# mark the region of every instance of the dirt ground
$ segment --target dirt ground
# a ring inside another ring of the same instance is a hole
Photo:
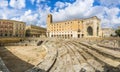
[[[8,68],[11,72],[23,72],[29,69],[30,68],[31,68],[35,65],[37,65],[40,61],[42,59],[45,57],[46,53],[45,49],[40,47],[41,46],[37,47],[39,46],[7,46],[5,47],[0,47],[0,56],[3,60]]]

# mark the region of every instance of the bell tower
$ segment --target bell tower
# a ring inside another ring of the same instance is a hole
[[[47,19],[47,26],[49,26],[52,22],[52,15],[50,14],[48,14]]]
[[[47,37],[51,37],[50,31],[50,27],[52,26],[50,26],[52,23],[52,15],[50,14],[48,14],[47,19]]]

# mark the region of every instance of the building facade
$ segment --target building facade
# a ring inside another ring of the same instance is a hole
[[[111,28],[102,28],[102,37],[110,37],[114,35],[115,35],[115,30]]]
[[[29,37],[46,37],[46,29],[42,27],[31,25],[30,26],[26,26],[26,36]]]
[[[119,25],[117,29],[120,29],[120,27]]]
[[[26,26],[25,22],[18,21],[10,20],[6,20],[0,19],[0,37],[25,37],[25,26]]]
[[[100,23],[100,19],[99,19],[95,16],[90,18],[74,20],[59,22],[53,22],[52,20],[52,16],[50,13],[47,18],[47,36],[50,37],[66,38],[76,38],[91,37],[100,37],[101,35],[100,31],[101,31]]]

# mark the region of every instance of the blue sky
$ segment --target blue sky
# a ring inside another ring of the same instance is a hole
[[[54,22],[58,21],[62,21],[74,19],[88,18],[94,16],[96,16],[101,19],[101,26],[104,27],[115,27],[120,26],[120,0],[0,0],[0,19],[8,19],[22,21],[26,22],[28,26],[29,25],[31,24],[39,26],[46,27],[46,20],[47,14],[51,13],[53,16],[53,20]]]

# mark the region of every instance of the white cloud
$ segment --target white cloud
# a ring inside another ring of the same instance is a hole
[[[59,8],[63,8],[67,5],[64,3],[59,1],[57,2],[56,2],[55,6]]]
[[[25,5],[25,0],[10,0],[10,6],[16,9],[20,9],[25,8],[26,4]]]
[[[19,17],[13,17],[12,20],[14,20],[23,21],[27,23],[27,25],[33,24],[34,25],[45,27],[46,27],[46,19],[48,12],[49,14],[50,8],[47,6],[45,6],[44,9],[40,7],[37,11],[33,12],[32,10],[28,10],[24,12],[24,14]]]
[[[39,26],[46,27],[46,22],[47,14],[50,13],[50,7],[46,5],[45,5],[43,9],[41,5],[37,11],[39,14],[39,18],[37,26],[38,25]]]
[[[120,0],[100,0],[101,5],[109,7],[114,7],[120,4]]]
[[[72,4],[69,3],[68,7],[67,7],[64,9],[59,9],[58,13],[55,9],[52,13],[53,15],[53,19],[56,23],[56,21],[62,21],[74,19],[83,18],[88,18],[92,16],[96,16],[101,19],[102,28],[103,27],[114,27],[116,25],[120,24],[120,16],[117,15],[120,13],[120,9],[116,7],[110,7],[110,8],[106,6],[102,5],[104,6],[93,6],[94,0],[75,0],[77,1]],[[107,4],[111,4],[112,2],[114,0],[110,0],[112,1],[109,3]]]
[[[30,0],[33,5],[35,2],[35,0]]]
[[[1,8],[9,6],[8,5],[8,1],[6,0],[0,0],[0,6]]]
[[[52,14],[53,14],[53,17],[54,21],[59,21],[71,19],[78,18],[83,18],[87,10],[89,10],[91,8],[94,1],[95,0],[88,0],[90,1],[86,0],[76,0],[76,2],[72,4],[68,3],[70,4],[66,3],[69,5],[64,9],[60,9],[57,13],[55,10]]]
[[[46,0],[36,0],[37,3],[40,3],[40,2],[45,2]],[[49,1],[47,0],[47,1]]]
[[[26,10],[24,15],[27,16],[31,14],[33,12],[30,10],[27,11]]]
[[[2,14],[2,17],[3,19],[7,19],[7,15],[6,14]]]
[[[38,4],[42,2],[45,2],[46,0],[30,0],[31,4],[34,5],[35,4],[35,2]],[[47,1],[48,1],[48,0]]]
[[[101,6],[94,6],[96,7],[92,7],[88,10],[86,12],[84,16],[87,17],[96,16],[97,15],[98,16],[100,14],[104,14],[105,7]]]
[[[9,19],[13,17],[17,17],[23,14],[24,11],[14,9],[4,8],[2,9],[1,7],[0,11],[1,13],[0,14],[0,18],[3,19]]]
[[[30,10],[23,9],[21,8],[25,8],[26,4],[25,6],[25,0],[10,0],[10,6],[14,8],[11,9],[7,8],[8,5],[7,4],[3,5],[0,4],[0,5],[5,7],[5,8],[0,9],[0,12],[3,12],[1,13],[0,14],[0,18],[9,19],[11,19],[27,22],[27,24],[32,24],[44,27],[46,26],[46,18],[48,13],[51,13],[53,16],[53,20],[56,21],[62,21],[74,19],[84,18],[88,18],[92,16],[96,16],[101,19],[102,28],[103,27],[113,27],[120,24],[120,16],[118,16],[118,14],[120,15],[120,10],[119,8],[114,5],[116,5],[120,4],[119,1],[113,2],[115,0],[100,0],[100,1],[102,5],[98,6],[93,6],[94,0],[77,0],[73,3],[65,2],[59,2],[61,1],[56,2],[54,6],[56,7],[52,10],[51,10],[52,8],[51,7],[46,4],[48,3],[43,4],[40,4],[41,1],[46,2],[51,1],[49,0],[31,0],[32,5],[33,4],[38,3],[36,4],[37,6],[37,10],[34,11]],[[113,3],[112,7],[108,7]],[[22,9],[20,10],[18,12],[18,9]],[[105,1],[105,5],[104,3]]]
[[[30,10],[28,10],[24,12],[24,14],[19,17],[13,17],[12,19],[14,20],[23,21],[27,23],[28,25],[31,24],[35,24],[36,26],[38,19],[38,14],[37,13],[33,14],[32,15],[32,11]]]
[[[119,14],[120,10],[120,9],[115,7],[116,8],[107,9],[106,12],[108,15],[107,17],[110,19],[110,18],[114,18],[115,17]]]

